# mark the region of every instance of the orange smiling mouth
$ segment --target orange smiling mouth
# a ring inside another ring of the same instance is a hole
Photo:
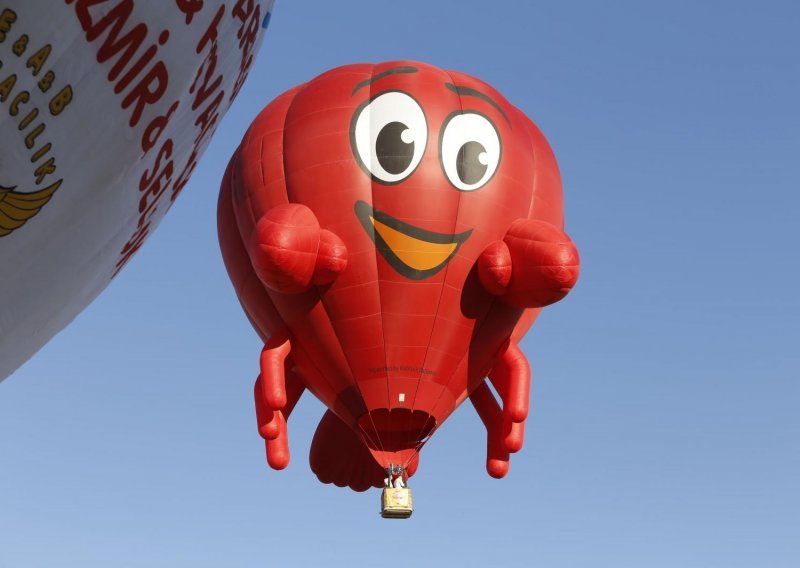
[[[434,275],[442,269],[472,233],[472,229],[458,234],[446,234],[429,231],[403,222],[385,213],[374,209],[364,201],[356,201],[355,212],[360,221],[382,255],[397,272],[411,279],[420,280]]]

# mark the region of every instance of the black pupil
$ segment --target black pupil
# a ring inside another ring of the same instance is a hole
[[[408,126],[400,122],[390,122],[383,127],[377,136],[376,145],[376,152],[378,161],[385,171],[391,174],[399,174],[403,172],[408,168],[412,161],[414,153],[414,142],[407,143],[403,141],[401,137],[402,133],[408,130]]]
[[[456,163],[457,173],[459,177],[464,184],[471,185],[477,183],[483,178],[488,166],[483,164],[479,160],[479,156],[486,151],[483,145],[475,141],[469,141],[462,146],[459,150]]]

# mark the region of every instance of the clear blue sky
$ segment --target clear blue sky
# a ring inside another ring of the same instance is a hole
[[[0,387],[0,567],[199,568],[311,565],[340,566],[456,566],[797,568],[800,564],[800,274],[797,249],[800,200],[800,5],[795,0],[763,2],[597,2],[370,0],[343,2],[278,0],[267,39],[242,94],[225,119],[190,184],[156,233],[110,288],[69,327]],[[251,396],[260,345],[237,304],[222,266],[215,231],[216,195],[225,164],[256,112],[280,92],[335,65],[408,57],[471,73],[491,83],[539,124],[556,150],[565,182],[567,227],[582,252],[583,271],[578,287],[566,301],[547,310],[523,344],[534,368],[533,408],[526,444],[502,482],[484,474],[485,431],[470,407],[460,408],[425,449],[414,487],[417,510],[410,522],[386,522],[378,517],[378,492],[359,494],[318,483],[306,464],[311,435],[323,408],[312,398],[303,398],[289,425],[294,462],[283,472],[268,471],[255,429]]]

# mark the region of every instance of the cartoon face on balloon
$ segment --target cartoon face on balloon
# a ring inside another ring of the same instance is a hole
[[[416,280],[428,278],[441,270],[471,235],[473,228],[457,232],[436,232],[421,224],[406,223],[391,214],[391,202],[400,200],[415,204],[417,217],[430,211],[425,205],[432,181],[451,191],[450,204],[463,201],[468,208],[468,194],[482,189],[492,180],[501,162],[503,144],[497,122],[504,123],[510,132],[511,123],[505,111],[486,91],[463,85],[456,86],[446,78],[431,88],[418,80],[429,72],[414,66],[400,65],[387,69],[354,86],[351,97],[368,97],[356,107],[350,123],[350,145],[357,163],[373,183],[372,197],[388,205],[385,211],[366,200],[355,201],[356,215],[386,261],[401,275]],[[393,79],[400,82],[400,86],[381,88]],[[445,97],[454,103],[449,110],[441,101]],[[464,108],[462,100],[470,101],[474,108]],[[449,199],[440,197],[439,202]]]
[[[490,86],[470,76],[411,61],[339,67],[276,98],[255,120],[228,167],[220,201],[220,239],[227,266],[245,311],[266,342],[256,395],[260,429],[267,441],[268,457],[275,468],[289,463],[284,423],[298,395],[307,388],[328,406],[331,415],[323,419],[312,447],[312,465],[320,477],[355,487],[378,475],[365,464],[358,478],[314,457],[315,449],[344,463],[412,464],[421,446],[459,404],[469,397],[489,430],[489,472],[500,477],[507,471],[508,453],[521,448],[529,384],[528,366],[511,336],[527,308],[537,309],[561,299],[573,287],[578,275],[577,250],[563,230],[561,186],[556,163],[547,142],[531,121]],[[500,409],[484,379],[489,375],[504,403]],[[345,430],[359,443],[341,442]],[[341,456],[329,448],[342,444]]]
[[[388,186],[399,184],[411,177],[422,162],[427,148],[429,128],[424,109],[411,94],[400,90],[384,91],[359,105],[354,114],[350,129],[351,146],[359,165],[377,184]],[[356,214],[386,261],[402,275],[412,279],[424,279],[440,271],[469,237],[472,229],[455,234],[437,233],[399,220],[388,213],[377,210],[364,201],[357,201],[355,207]],[[501,156],[500,134],[489,116],[480,111],[459,109],[452,112],[444,120],[437,143],[442,176],[456,191],[469,192],[478,190],[487,184],[497,170]],[[487,101],[507,121],[505,114],[497,103],[479,91],[444,83],[443,87]],[[383,77],[396,73],[417,73],[414,67],[400,66],[385,71]]]

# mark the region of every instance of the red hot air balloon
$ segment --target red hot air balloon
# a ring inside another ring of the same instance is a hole
[[[496,478],[507,474],[509,454],[521,449],[529,399],[530,370],[517,342],[542,307],[562,299],[576,283],[579,269],[578,251],[563,230],[562,190],[556,162],[548,143],[534,124],[492,87],[468,75],[416,62],[398,61],[379,64],[358,64],[336,68],[279,96],[257,116],[229,164],[221,188],[218,217],[220,242],[226,266],[243,308],[265,342],[255,394],[259,432],[265,438],[268,464],[279,470],[289,463],[286,419],[306,388],[328,407],[312,442],[310,465],[321,481],[362,490],[381,484],[386,468],[395,463],[414,473],[420,448],[463,401],[469,397],[488,430],[487,471]],[[503,401],[500,407],[486,381],[487,375]]]

